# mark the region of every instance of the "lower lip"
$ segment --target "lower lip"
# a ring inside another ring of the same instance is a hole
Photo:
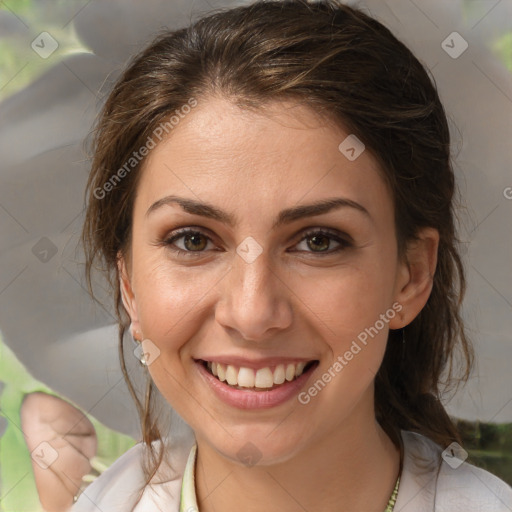
[[[227,404],[240,409],[264,409],[277,406],[286,402],[298,394],[304,385],[318,365],[318,363],[313,364],[307,371],[292,381],[287,381],[278,387],[268,391],[241,390],[235,389],[226,384],[218,379],[209,372],[200,361],[195,361],[200,374],[214,392],[218,398]]]

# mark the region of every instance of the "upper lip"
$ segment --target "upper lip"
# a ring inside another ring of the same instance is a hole
[[[232,355],[234,356],[224,355],[214,355],[210,356],[203,356],[200,358],[194,358],[198,361],[200,360],[208,362],[213,362],[240,367],[252,368],[256,370],[261,368],[270,367],[274,367],[279,365],[296,364],[302,362],[306,363],[318,360],[315,358],[306,358],[278,357],[256,358],[248,359],[243,357]]]

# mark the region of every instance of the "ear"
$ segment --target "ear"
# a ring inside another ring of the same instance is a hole
[[[399,263],[399,268],[397,273],[395,301],[399,303],[402,307],[399,313],[389,323],[391,329],[399,329],[411,323],[424,307],[432,291],[434,274],[436,269],[439,243],[439,234],[437,230],[429,227],[420,229],[417,238],[407,243],[405,261]]]
[[[120,285],[120,290],[123,304],[131,320],[131,324],[132,336],[135,337],[142,336],[138,315],[136,302],[134,293],[132,287],[126,259],[119,251],[117,259],[118,270]]]

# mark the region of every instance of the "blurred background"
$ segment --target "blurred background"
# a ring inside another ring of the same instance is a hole
[[[86,290],[78,238],[83,216],[83,195],[88,172],[88,156],[83,146],[105,95],[129,58],[151,40],[158,30],[181,28],[210,10],[252,3],[248,1],[164,0],[1,0],[0,9],[0,512],[30,512],[42,510],[66,510],[63,504],[92,481],[140,438],[136,411],[123,380],[117,354],[117,328],[106,290],[100,303],[92,302]],[[445,397],[450,414],[458,420],[470,461],[491,471],[512,484],[512,265],[512,174],[510,168],[512,157],[512,0],[369,0],[349,3],[360,6],[391,29],[432,72],[449,117],[452,132],[454,164],[460,192],[459,233],[469,284],[463,312],[477,353],[477,367],[467,387]],[[36,431],[43,424],[53,437],[77,446],[72,436],[91,441],[80,448],[93,454],[89,474],[82,480],[55,483],[62,488],[62,503],[43,495],[49,466],[56,468],[66,448],[56,441],[40,446]],[[135,355],[128,358],[128,371],[142,383],[142,366]],[[55,420],[65,412],[73,420],[64,427]]]

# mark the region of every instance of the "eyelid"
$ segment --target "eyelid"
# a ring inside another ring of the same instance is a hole
[[[345,231],[341,231],[337,229],[323,226],[315,226],[301,229],[297,234],[293,236],[291,240],[298,239],[298,241],[302,241],[305,236],[319,232],[323,232],[331,236],[336,237],[344,238],[346,242],[355,244],[354,239]],[[162,239],[164,242],[181,235],[193,232],[198,232],[209,238],[212,242],[216,235],[209,229],[201,226],[187,225],[182,227],[178,227],[171,231],[171,233],[164,235]]]
[[[169,234],[164,236],[160,244],[170,248],[179,255],[183,253],[192,255],[197,254],[201,254],[207,251],[185,251],[182,249],[173,246],[174,242],[182,238],[188,234],[200,234],[206,238],[210,242],[215,243],[211,236],[207,234],[209,230],[202,228],[194,226],[186,226],[188,227],[178,228]]]
[[[315,227],[311,228],[307,228],[299,233],[300,239],[299,241],[301,241],[309,235],[321,233],[332,237],[336,239],[342,239],[346,243],[351,245],[355,245],[355,241],[349,234],[344,231],[340,231],[335,229],[323,227]]]
[[[355,246],[353,239],[348,234],[327,228],[309,228],[301,232],[298,240],[294,245],[294,247],[305,240],[315,235],[325,236],[336,243],[339,246],[325,251],[305,251],[299,250],[294,252],[304,253],[308,257],[327,257],[339,254],[343,251],[351,248]]]
[[[319,256],[319,257],[332,255],[354,246],[355,243],[352,237],[345,232],[341,232],[335,229],[317,226],[319,227],[315,227],[305,228],[298,233],[296,237],[294,237],[295,241],[294,246],[297,245],[313,235],[322,235],[326,236],[335,242],[339,244],[339,247],[324,252],[306,251],[295,251],[302,253]],[[193,257],[196,255],[201,255],[207,252],[206,250],[202,251],[187,251],[173,246],[174,242],[189,234],[201,234],[210,242],[215,243],[212,237],[207,234],[210,230],[197,226],[185,226],[187,227],[178,228],[168,235],[163,238],[161,244],[170,248],[177,256],[185,255]]]

